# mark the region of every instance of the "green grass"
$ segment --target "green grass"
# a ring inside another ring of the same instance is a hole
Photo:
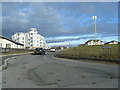
[[[104,60],[119,60],[120,58],[119,52],[119,48],[118,48],[120,45],[96,45],[88,46],[90,45],[86,45],[84,46],[80,46],[72,48],[70,48],[66,50],[64,50],[60,52],[55,56],[59,57],[68,58],[78,59],[82,58],[85,59],[83,58],[88,59],[97,59],[101,60],[99,59]],[[104,51],[102,47],[101,49],[102,46],[110,46],[111,48],[109,52],[108,49],[104,49]]]

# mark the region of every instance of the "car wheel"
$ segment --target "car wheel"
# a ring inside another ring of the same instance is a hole
[[[43,55],[43,53],[40,54]]]

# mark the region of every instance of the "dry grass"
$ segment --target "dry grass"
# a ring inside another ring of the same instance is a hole
[[[84,46],[80,46],[72,48],[62,51],[55,56],[59,57],[72,58],[78,59],[82,58],[89,59],[100,59],[103,60],[101,59],[110,60],[119,60],[120,57],[119,52],[119,48],[118,48],[120,45],[96,45],[90,46],[86,45]],[[109,46],[112,48],[110,49],[106,48],[104,49],[103,50],[102,46]]]
[[[30,51],[26,51],[24,52],[14,52],[2,53],[2,55],[6,55],[17,54],[28,53],[33,53]]]

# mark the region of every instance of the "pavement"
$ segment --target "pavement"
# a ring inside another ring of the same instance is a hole
[[[118,72],[118,65],[116,64],[104,64],[88,62],[81,61],[77,61],[62,59],[54,58],[54,54],[55,56],[56,52],[49,52],[45,55],[35,55],[31,54],[27,55],[15,56],[15,57],[10,59],[8,63],[8,68],[2,71],[2,81],[0,84],[2,84],[2,88],[118,88],[118,77],[119,79]]]

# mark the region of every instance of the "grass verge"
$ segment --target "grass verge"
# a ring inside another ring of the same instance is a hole
[[[64,50],[58,53],[57,53],[55,57],[63,58],[72,59],[78,60],[80,59],[85,60],[87,59],[97,61],[104,61],[111,62],[120,63],[119,47],[120,46],[119,44],[117,45],[99,45],[87,46],[89,45],[75,47],[67,49],[68,50]],[[108,46],[112,47],[110,49],[106,48],[101,48],[104,46]]]
[[[25,51],[27,52],[12,52],[2,53],[2,55],[6,55],[17,54],[28,53],[34,53],[30,51]]]

